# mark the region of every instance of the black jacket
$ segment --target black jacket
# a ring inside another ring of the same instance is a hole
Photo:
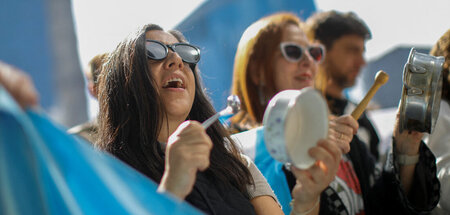
[[[422,142],[420,148],[420,158],[415,170],[414,178],[408,198],[402,190],[398,174],[398,166],[395,161],[395,155],[391,153],[381,174],[377,174],[375,166],[375,160],[366,147],[355,135],[350,145],[351,149],[347,155],[351,161],[360,183],[364,204],[364,210],[366,215],[377,214],[429,214],[433,208],[437,205],[440,197],[440,184],[436,175],[436,166],[435,157],[425,144]],[[321,194],[320,214],[349,214],[336,192],[330,186]],[[295,177],[288,171],[284,169],[291,191],[295,183]]]

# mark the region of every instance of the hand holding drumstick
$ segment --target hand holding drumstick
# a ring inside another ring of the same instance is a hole
[[[378,89],[388,81],[389,77],[386,73],[380,70],[375,77],[375,82],[366,95],[363,99],[351,114],[351,116],[347,115],[341,116],[340,117],[330,116],[329,129],[328,138],[336,143],[343,153],[348,153],[350,150],[350,143],[354,135],[357,131],[359,127],[357,121],[364,111],[369,102],[375,94]]]

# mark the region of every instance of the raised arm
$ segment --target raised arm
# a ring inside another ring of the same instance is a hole
[[[305,170],[301,170],[294,167],[290,169],[297,179],[296,184],[292,192],[293,200],[291,203],[292,209],[291,214],[319,214],[320,195],[325,188],[333,181],[337,173],[342,154],[340,148],[334,143],[328,140],[320,140],[317,145],[309,150],[310,156],[316,159],[316,163],[311,167]]]
[[[180,199],[184,200],[188,194],[192,191],[196,178],[197,171],[203,171],[208,168],[210,161],[210,152],[213,145],[211,140],[200,123],[193,121],[184,121],[169,138],[167,144],[165,152],[165,166],[164,173],[158,188],[158,192],[169,192],[171,193]]]
[[[0,61],[0,83],[12,96],[19,104],[23,109],[30,106],[34,106],[38,104],[39,97],[31,79],[27,74],[20,70],[10,65]]]
[[[408,195],[413,180],[416,164],[419,160],[419,148],[424,134],[416,131],[410,131],[404,130],[401,134],[399,131],[399,114],[397,113],[393,136],[394,136],[395,146],[393,150],[397,159],[399,166],[399,174],[401,185],[404,190],[406,195]]]

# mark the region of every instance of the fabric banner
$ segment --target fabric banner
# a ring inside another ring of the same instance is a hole
[[[200,214],[200,212],[185,202],[178,200],[171,196],[156,192],[157,186],[154,182],[125,164],[111,155],[97,150],[89,144],[66,133],[65,129],[51,122],[45,114],[35,110],[28,110],[24,112],[0,85],[0,214],[161,214]]]

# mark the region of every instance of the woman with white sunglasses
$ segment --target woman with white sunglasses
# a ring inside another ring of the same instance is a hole
[[[311,44],[300,27],[301,23],[298,17],[290,13],[279,13],[260,19],[247,28],[240,40],[235,58],[232,93],[238,95],[241,100],[241,111],[231,119],[231,132],[242,132],[262,125],[264,111],[272,97],[280,91],[291,89],[300,89],[313,86],[318,65],[324,57],[326,50],[319,44]],[[295,180],[291,172],[284,169],[268,170],[256,163],[263,173],[280,173],[287,172],[293,181],[289,190],[301,189],[303,210],[296,212],[313,211],[319,211],[319,196],[334,178],[339,166],[340,156],[336,163],[323,163],[323,156],[318,156],[314,154],[309,154],[314,158],[320,161],[308,169],[301,170],[302,176],[297,181],[304,185],[294,188]],[[331,120],[329,128],[329,141],[336,146],[341,154],[349,151],[349,144],[358,126],[357,122],[348,115]],[[274,190],[281,202],[285,213],[291,212],[291,208],[286,200],[292,197],[280,197],[280,190]],[[326,146],[317,145],[326,156],[332,156],[331,149]],[[271,184],[272,188],[280,186]]]
[[[375,161],[366,147],[362,144],[350,148],[350,143],[358,128],[358,124],[354,118],[348,116],[332,117],[329,123],[328,140],[339,148],[343,155],[341,160],[333,165],[320,165],[322,160],[315,158],[318,162],[308,169],[300,171],[308,177],[295,177],[290,170],[276,160],[260,156],[268,156],[269,153],[260,153],[265,147],[262,141],[251,143],[241,142],[242,145],[250,145],[255,148],[250,154],[255,154],[255,163],[267,179],[281,203],[286,214],[291,211],[288,205],[291,198],[302,199],[304,207],[302,211],[292,211],[299,212],[317,210],[322,214],[408,214],[420,211],[425,212],[435,205],[439,196],[439,183],[436,177],[426,178],[421,181],[419,176],[401,173],[391,162],[387,169],[381,173],[375,167]],[[296,15],[289,13],[278,13],[260,19],[248,27],[242,36],[235,57],[232,93],[238,95],[241,100],[241,111],[232,119],[231,128],[233,132],[242,132],[262,125],[264,112],[271,98],[280,91],[291,89],[300,89],[314,86],[314,79],[318,69],[318,64],[325,58],[325,51],[322,45],[311,43],[308,39],[303,29],[303,24]],[[411,195],[402,190],[410,186],[413,181],[421,186],[426,187],[425,193],[418,194],[425,190],[412,194],[417,199],[423,198],[423,203],[415,202],[409,202],[407,195]],[[403,135],[401,139],[412,142],[419,137],[413,133]],[[303,190],[300,197],[285,191],[294,191],[299,188]],[[435,176],[435,168],[423,169],[430,176]],[[413,161],[404,162],[400,165],[408,165],[413,168],[418,159]],[[423,162],[433,166],[432,159]],[[357,154],[357,158],[350,156]],[[314,157],[310,150],[309,155]],[[326,147],[321,148],[326,151]]]

